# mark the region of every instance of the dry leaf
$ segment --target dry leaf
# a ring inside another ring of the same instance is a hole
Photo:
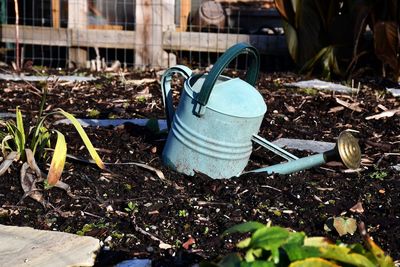
[[[347,108],[357,112],[362,112],[362,109],[358,106],[361,104],[357,102],[353,103],[349,103],[338,98],[336,98],[336,102],[341,105]]]
[[[284,104],[288,112],[293,113],[297,110],[292,106],[289,105],[285,103]]]
[[[159,247],[161,249],[169,249],[173,247],[171,245],[166,243],[160,242]]]
[[[138,86],[143,84],[156,82],[156,79],[146,78],[138,80],[126,80],[126,84],[129,85],[131,85]]]
[[[339,235],[340,236],[342,236],[348,234],[353,235],[357,228],[357,224],[355,219],[351,218],[339,217],[335,217],[333,223],[334,228],[335,228]]]
[[[344,108],[343,106],[336,106],[338,107],[334,107],[329,110],[328,113],[336,113],[345,109]]]
[[[363,213],[364,211],[363,207],[361,202],[357,202],[357,204],[355,204],[351,209],[350,207],[350,211],[358,213]]]
[[[21,182],[21,186],[25,194],[24,195],[21,199],[21,201],[26,197],[28,196],[40,203],[45,207],[49,206],[48,205],[47,200],[46,202],[43,196],[43,195],[36,186],[37,178],[35,171],[32,170],[27,162],[26,162],[22,165],[20,175]]]
[[[182,244],[182,247],[187,250],[189,249],[192,244],[195,244],[195,240],[194,238],[190,236],[188,240]]]
[[[19,157],[19,153],[15,151],[13,151],[8,154],[5,160],[1,163],[0,168],[0,175],[2,175],[8,170],[11,165],[13,161]]]
[[[395,109],[387,110],[381,113],[375,115],[369,116],[364,119],[368,120],[374,119],[377,120],[383,118],[391,117],[398,113],[400,113],[400,107],[399,109]]]

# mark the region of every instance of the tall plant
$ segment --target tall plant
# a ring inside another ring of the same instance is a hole
[[[306,74],[320,74],[328,79],[335,75],[344,76],[350,75],[361,56],[371,55],[380,60],[384,66],[389,66],[393,74],[397,77],[399,70],[399,5],[397,0],[347,0],[343,1],[333,0],[293,0],[289,1],[275,0],[276,6],[284,21],[284,26],[290,55]],[[365,32],[368,25],[372,32],[372,49],[368,47],[368,42]]]

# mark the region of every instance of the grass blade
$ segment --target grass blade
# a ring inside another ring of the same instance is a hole
[[[18,132],[19,130],[20,136],[20,149],[22,149],[23,150],[25,148],[25,144],[26,140],[24,128],[22,116],[22,112],[20,110],[18,106],[16,109],[16,125]],[[19,151],[20,153],[23,151]]]
[[[84,130],[76,118],[71,114],[61,109],[58,109],[59,112],[68,119],[69,119],[76,129],[81,137],[93,160],[95,161],[96,165],[102,169],[105,169],[105,165],[99,156]]]
[[[65,165],[67,151],[67,147],[64,135],[58,131],[56,131],[57,133],[57,140],[55,148],[48,175],[47,180],[47,184],[50,186],[54,186],[59,181]]]

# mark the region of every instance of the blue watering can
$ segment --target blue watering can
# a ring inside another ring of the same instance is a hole
[[[288,174],[320,165],[333,160],[341,160],[348,168],[358,168],[360,163],[361,155],[357,140],[348,132],[342,132],[339,137],[337,145],[333,150],[303,158],[299,158],[257,135],[267,108],[262,96],[254,87],[258,76],[260,61],[258,51],[251,45],[244,43],[239,43],[228,49],[217,61],[209,73],[192,75],[192,71],[186,66],[178,65],[167,70],[161,80],[162,93],[169,131],[167,140],[162,155],[164,164],[177,171],[191,176],[196,172],[201,172],[213,178],[228,178],[242,174],[247,164],[252,151],[252,142],[255,142],[289,161],[288,162],[250,171],[271,173]],[[250,59],[249,68],[244,80],[221,75],[224,69],[241,54],[248,54]],[[176,111],[173,106],[171,86],[171,81],[175,73],[182,75],[185,79],[183,89]]]

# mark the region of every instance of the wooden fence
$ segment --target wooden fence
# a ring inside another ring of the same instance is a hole
[[[185,32],[188,13],[188,7],[191,1],[183,0],[179,1],[181,5],[180,14],[175,14],[175,0],[136,0],[135,19],[135,30],[131,31],[119,29],[115,27],[107,27],[103,25],[101,28],[92,27],[88,23],[88,2],[80,0],[68,0],[68,28],[61,28],[59,21],[59,1],[52,0],[52,16],[53,20],[52,27],[25,26],[19,25],[19,43],[24,44],[68,47],[68,62],[78,67],[86,66],[88,48],[92,47],[101,48],[117,48],[134,50],[134,66],[159,67],[164,68],[176,63],[176,56],[174,52],[181,51],[223,52],[232,45],[238,42],[247,42],[259,49],[260,53],[270,55],[283,54],[288,53],[284,35],[250,34],[238,34],[215,32]],[[16,25],[1,24],[0,38],[2,43],[14,43],[16,36]],[[175,16],[180,16],[179,25],[175,24]]]

